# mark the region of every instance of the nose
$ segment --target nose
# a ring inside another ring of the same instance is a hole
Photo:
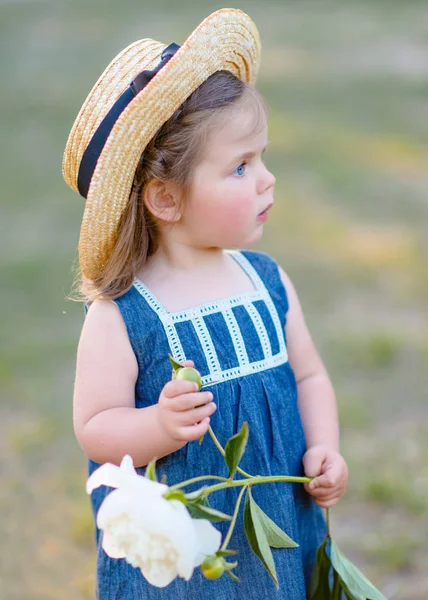
[[[258,188],[258,192],[261,194],[274,187],[276,182],[276,178],[267,168],[263,163],[262,172],[260,176]]]

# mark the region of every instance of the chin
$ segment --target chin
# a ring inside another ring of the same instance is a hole
[[[263,235],[263,227],[261,227],[256,231],[252,234],[253,235],[248,237],[243,245],[248,246],[252,245],[261,239]]]
[[[234,238],[224,239],[221,246],[222,248],[237,249],[244,248],[254,244],[255,243],[260,240],[263,234],[263,226],[258,228],[250,234],[246,235],[242,235],[238,238]]]
[[[223,247],[233,249],[240,249],[249,248],[255,244],[260,240],[261,236],[253,236],[250,238],[244,238],[239,242],[234,242],[232,245],[231,243]]]

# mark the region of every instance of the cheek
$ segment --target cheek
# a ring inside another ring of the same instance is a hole
[[[236,182],[225,181],[219,184],[211,180],[202,185],[199,181],[194,190],[194,195],[190,198],[186,218],[186,222],[192,229],[196,228],[202,236],[219,235],[225,240],[235,236],[240,231],[246,231],[255,221],[254,191],[242,181]]]
[[[238,195],[236,194],[232,197],[226,197],[219,202],[212,205],[207,206],[207,216],[211,224],[220,226],[225,230],[234,230],[241,225],[241,226],[248,222],[252,217],[250,198],[246,195]]]

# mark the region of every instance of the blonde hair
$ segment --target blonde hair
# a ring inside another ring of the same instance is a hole
[[[255,129],[266,123],[266,111],[263,99],[257,90],[227,71],[219,71],[210,76],[196,91],[191,94],[174,114],[168,119],[151,140],[143,152],[137,167],[128,203],[119,223],[116,241],[111,254],[100,276],[95,280],[89,280],[83,277],[78,266],[74,287],[78,294],[72,298],[76,300],[114,299],[124,294],[132,285],[135,275],[157,248],[158,230],[155,219],[144,204],[144,186],[150,181],[155,178],[164,182],[173,181],[178,184],[183,202],[191,182],[191,177],[201,155],[203,146],[222,112],[235,107],[245,95],[257,111],[254,125]]]

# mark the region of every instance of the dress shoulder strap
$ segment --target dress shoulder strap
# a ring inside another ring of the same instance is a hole
[[[277,262],[267,254],[263,252],[248,250],[243,250],[240,253],[251,265],[263,282],[271,297],[277,309],[280,319],[285,321],[289,306],[288,301],[287,293],[280,275]]]

